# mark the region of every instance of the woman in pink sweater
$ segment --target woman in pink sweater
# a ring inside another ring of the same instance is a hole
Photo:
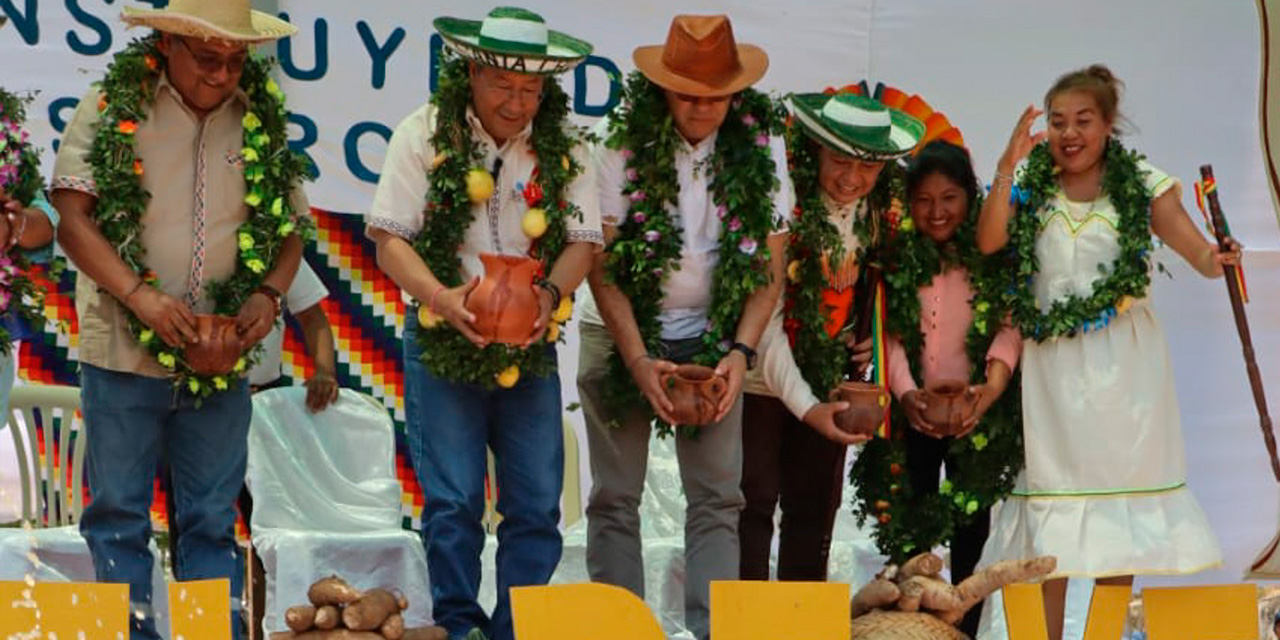
[[[1021,351],[1021,335],[1003,322],[1005,315],[998,303],[1000,290],[1008,282],[995,258],[983,258],[974,245],[974,228],[980,203],[975,175],[966,149],[939,140],[922,147],[906,172],[906,193],[910,216],[897,221],[886,242],[888,373],[892,393],[896,397],[890,438],[870,442],[853,468],[861,517],[877,521],[877,541],[882,552],[899,561],[942,544],[950,544],[952,580],[958,581],[971,574],[987,537],[990,505],[1007,493],[1022,459],[1017,393],[1006,394]],[[929,390],[941,385],[961,389],[977,402],[975,411],[957,424],[932,420],[927,413]],[[980,607],[969,614],[962,629],[975,634]],[[945,463],[946,480],[941,483],[939,473]]]

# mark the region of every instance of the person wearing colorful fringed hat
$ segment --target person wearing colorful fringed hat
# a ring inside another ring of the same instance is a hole
[[[635,48],[632,58],[638,70],[627,77],[620,106],[599,126],[604,141],[599,154],[601,208],[610,245],[590,280],[596,305],[583,305],[578,386],[587,426],[593,484],[588,507],[587,565],[592,580],[622,586],[643,597],[645,590],[639,515],[652,421],[657,418],[659,435],[674,433],[687,503],[685,546],[685,627],[699,640],[709,637],[710,581],[738,579],[738,517],[741,510],[741,388],[746,371],[754,366],[758,342],[780,289],[787,222],[793,209],[779,109],[768,96],[751,88],[767,71],[769,57],[757,46],[737,43],[728,16],[675,16],[664,44]],[[707,367],[698,374],[719,377],[720,395],[705,399],[695,414],[676,410],[661,380],[689,362]]]
[[[236,502],[245,475],[251,404],[245,375],[260,353],[259,343],[278,319],[280,299],[298,269],[309,208],[301,188],[307,162],[288,150],[284,98],[265,61],[250,54],[251,46],[288,36],[296,30],[288,22],[250,9],[250,0],[172,0],[164,10],[125,8],[122,18],[127,24],[153,29],[115,54],[104,76],[81,101],[61,140],[52,181],[53,201],[62,216],[57,238],[79,271],[76,294],[83,413],[89,430],[88,473],[93,499],[80,522],[100,582],[129,583],[131,638],[159,638],[151,605],[152,553],[148,550],[153,479],[158,460],[167,460],[172,470],[177,511],[169,517],[182,531],[173,565],[178,580],[229,578],[233,633],[238,639],[243,572],[235,540]]]
[[[422,521],[436,622],[454,637],[513,639],[508,587],[547,583],[563,551],[558,527],[563,471],[562,407],[556,350],[572,310],[572,297],[603,243],[594,173],[583,133],[569,124],[569,99],[555,77],[582,62],[593,50],[588,43],[550,28],[538,13],[500,6],[479,21],[445,17],[433,22],[448,47],[431,100],[403,119],[392,136],[372,206],[366,218],[368,235],[376,243],[379,265],[411,301],[404,332],[406,419],[411,456],[426,499]],[[488,449],[493,452],[500,489],[497,508],[504,520],[498,530],[497,604],[490,615],[477,602]]]
[[[920,121],[862,95],[845,92],[791,95],[793,120],[787,138],[797,202],[786,258],[784,290],[762,342],[761,375],[749,379],[743,433],[744,458],[742,488],[746,502],[740,525],[742,578],[768,580],[775,509],[781,504],[777,573],[778,580],[826,580],[833,519],[841,502],[846,447],[867,440],[866,433],[849,433],[836,426],[835,417],[848,403],[829,400],[830,394],[850,373],[857,379],[872,357],[872,338],[853,344],[864,327],[854,326],[869,287],[859,285],[860,266],[876,257],[892,207],[896,211],[902,198],[900,158],[913,151],[924,130]]]

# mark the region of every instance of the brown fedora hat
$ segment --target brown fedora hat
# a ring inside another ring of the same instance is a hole
[[[768,67],[768,56],[761,48],[748,44],[736,44],[728,16],[722,15],[704,16],[680,15],[673,18],[665,45],[640,46],[633,51],[633,62],[645,77],[661,87],[677,92],[696,96],[711,97],[733,94],[754,84],[764,75]]]

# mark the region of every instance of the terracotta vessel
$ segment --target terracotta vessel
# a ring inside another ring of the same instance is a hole
[[[923,411],[923,418],[938,431],[944,435],[954,435],[963,430],[963,424],[974,415],[981,394],[971,390],[968,384],[962,380],[939,380],[928,385],[919,394],[920,399],[926,405]]]
[[[187,364],[199,375],[220,375],[230,373],[234,368],[243,351],[243,345],[237,330],[236,317],[208,314],[196,314],[196,326],[199,342],[185,346],[183,352]]]
[[[687,364],[679,365],[675,371],[662,374],[660,378],[661,385],[674,406],[672,416],[680,426],[702,426],[712,423],[716,415],[718,406],[728,389],[727,379],[716,374],[713,368],[699,365]]]
[[[529,339],[540,312],[538,297],[533,281],[541,264],[534,259],[522,256],[508,256],[493,254],[480,254],[485,273],[483,279],[467,297],[464,306],[477,317],[473,325],[477,332],[491,343],[522,345]]]
[[[829,393],[829,400],[833,402],[840,401],[849,403],[850,407],[834,415],[834,421],[837,427],[850,434],[873,436],[885,419],[887,409],[890,400],[888,391],[879,385],[855,381],[845,381]]]

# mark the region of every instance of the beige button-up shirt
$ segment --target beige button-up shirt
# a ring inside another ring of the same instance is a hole
[[[241,151],[243,144],[242,120],[247,108],[247,96],[240,90],[202,120],[186,107],[176,89],[161,75],[151,107],[135,133],[137,156],[142,164],[141,186],[152,195],[142,218],[141,240],[146,251],[146,265],[158,275],[160,291],[192,302],[196,313],[212,312],[214,303],[204,290],[208,283],[229,278],[235,270],[238,252],[237,229],[248,217]],[[79,322],[79,360],[99,368],[163,378],[168,374],[128,333],[128,311],[112,296],[82,274],[76,285],[76,305]],[[95,177],[88,158],[100,121],[97,107],[101,94],[96,89],[83,98],[60,143],[51,189],[69,189],[97,196]],[[308,211],[301,187],[294,192],[295,212]]]
[[[474,139],[483,155],[484,168],[492,169],[497,159],[502,160],[493,195],[487,202],[473,204],[473,220],[459,249],[463,280],[485,273],[478,256],[482,253],[509,255],[527,255],[532,241],[523,233],[521,224],[528,207],[521,193],[537,165],[537,158],[530,145],[531,125],[499,147],[469,107],[467,119]],[[428,103],[413,112],[398,125],[390,141],[372,206],[365,219],[368,227],[382,229],[412,242],[426,225],[425,207],[430,184],[427,175],[436,154],[429,140],[435,128],[435,109]],[[572,152],[583,170],[567,187],[567,200],[578,207],[583,217],[568,216],[565,220],[568,242],[603,243],[594,167],[585,144],[578,144]]]

